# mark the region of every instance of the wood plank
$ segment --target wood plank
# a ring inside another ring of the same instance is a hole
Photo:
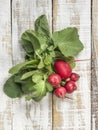
[[[98,8],[97,4],[98,6],[98,2],[97,0],[93,0],[92,5],[92,130],[97,130],[98,128]]]
[[[21,35],[25,30],[30,28],[30,29],[34,27],[34,22],[36,18],[42,14],[46,14],[49,20],[50,27],[52,27],[52,4],[50,0],[41,0],[43,1],[37,0],[16,0],[12,1],[12,35],[13,53],[13,60],[14,64],[16,64],[24,60],[24,52],[20,44],[20,37]],[[33,101],[29,102],[25,102],[25,100],[24,98],[20,99],[17,99],[13,100],[13,130],[51,130],[52,128],[52,97],[51,95],[47,95],[42,101],[37,103]]]
[[[7,80],[8,76],[8,71],[11,66],[12,66],[12,62],[11,47],[11,17],[10,8],[11,8],[10,4],[10,0],[4,1],[5,0],[0,0],[0,130],[11,130],[12,124],[12,100],[6,96],[3,92],[3,85],[6,80]]]
[[[76,100],[77,101],[70,101],[67,99],[62,100],[57,98],[54,95],[53,104],[53,130],[90,130],[91,128],[91,105],[90,101],[91,95],[90,96],[91,82],[91,71],[90,69],[91,65],[91,60],[87,61],[77,62],[77,65],[73,72],[75,72],[79,73],[81,77],[79,81],[77,82],[78,90],[71,95],[67,95],[69,96]],[[84,43],[84,50],[75,58],[78,59],[90,59],[91,57],[91,22],[90,18],[91,14],[90,10],[91,8],[91,1],[85,0],[63,0],[57,1],[59,0],[53,0],[53,30],[59,30],[65,27],[72,26],[70,27],[74,27],[74,26],[78,28],[81,41]]]

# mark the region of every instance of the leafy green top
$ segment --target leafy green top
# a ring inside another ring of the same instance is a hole
[[[70,63],[71,67],[73,68],[75,67],[74,58],[82,49],[83,51],[83,45],[79,39],[78,31],[77,28],[73,27],[69,27],[59,31],[55,32],[54,31],[52,35],[50,32],[49,25],[48,26],[48,21],[45,15],[40,15],[35,22],[35,30],[27,30],[23,33],[21,37],[22,41],[22,45],[25,51],[25,61],[22,63],[18,64],[10,69],[9,71],[12,75],[6,82],[4,85],[3,89],[6,95],[12,98],[21,97],[19,96],[26,95],[26,100],[35,99],[33,100],[38,101],[40,100],[45,96],[47,92],[51,92],[53,91],[53,87],[49,84],[47,82],[47,78],[50,73],[54,72],[53,67],[53,62],[58,59],[62,59]]]

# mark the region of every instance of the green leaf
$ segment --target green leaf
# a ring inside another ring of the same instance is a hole
[[[72,69],[75,68],[76,64],[75,62],[71,63],[70,64],[70,65]]]
[[[23,33],[22,40],[25,42],[23,43],[26,43],[25,47],[27,48],[24,50],[29,49],[25,52],[27,52],[28,55],[28,53],[31,54],[29,53],[33,54],[33,52],[35,53],[39,53],[39,54],[44,52],[42,51],[45,51],[48,46],[47,42],[47,38],[41,34],[33,30],[26,30],[25,33]],[[28,39],[33,47],[33,51],[32,48],[32,46],[30,51],[30,48],[28,48],[27,44],[28,46],[27,42],[29,42],[27,41]],[[26,39],[26,37],[25,38],[24,40],[23,37],[24,39],[24,35],[27,36],[27,39],[27,40]]]
[[[74,57],[70,56],[66,57],[65,56],[65,61],[68,62],[74,62],[75,61]]]
[[[24,80],[32,76],[36,71],[29,71],[31,72],[27,72],[22,75],[21,80]]]
[[[35,70],[37,67],[37,65],[27,65],[20,70],[28,70],[26,71],[30,70],[29,71],[31,70]]]
[[[36,65],[38,62],[37,60],[32,60],[30,61],[26,61],[22,63],[16,65],[9,70],[9,73],[14,74],[18,73],[21,69],[26,68],[26,66],[31,65],[32,65],[32,67]]]
[[[32,97],[29,93],[29,95],[27,95],[26,94],[25,99],[29,101],[30,99],[31,101]]]
[[[47,19],[45,15],[42,15],[36,19],[35,24],[35,30],[39,33],[47,37],[50,37],[50,31]]]
[[[54,51],[55,55],[54,59],[57,60],[65,60],[65,56],[58,50],[56,50]]]
[[[44,63],[42,59],[40,59],[40,61],[38,65],[38,69],[40,69],[44,67]]]
[[[32,93],[32,98],[36,101],[40,101],[46,94],[46,90],[45,81],[44,80],[40,80],[39,83],[38,83],[34,86],[35,90],[36,91]]]
[[[6,95],[12,98],[20,97],[24,94],[23,93],[21,89],[21,85],[17,83],[14,82],[14,77],[16,76],[11,76],[6,82],[3,87],[3,91],[4,91]]]
[[[24,82],[21,80],[22,73],[17,73],[19,74],[15,74],[14,81],[16,83],[22,84],[20,83]]]
[[[29,61],[35,59],[34,56],[34,54],[30,53],[26,53],[25,58],[26,61]]]
[[[28,52],[30,55],[30,52],[33,56],[34,51],[33,47],[31,43],[31,42],[24,41],[23,40],[22,45],[25,50],[27,54]]]
[[[40,101],[46,94],[46,90],[45,81],[43,80],[41,80],[33,86],[33,91],[31,95],[32,96],[28,96],[27,95],[27,100],[28,98],[29,97],[30,100],[30,97],[36,101]]]
[[[49,52],[49,54],[52,58],[56,57],[55,52],[54,50],[53,50]]]
[[[46,65],[45,67],[48,71],[52,73],[53,71],[53,67],[51,65],[50,63],[50,65]]]
[[[53,39],[55,47],[58,47],[63,55],[67,57],[70,56],[74,56],[78,54],[82,49],[83,51],[83,45],[79,39],[79,37],[78,33],[77,28],[73,28],[69,27],[69,28],[64,29],[60,31],[54,32],[53,35]]]
[[[52,92],[53,90],[53,86],[52,86],[47,82],[45,83],[47,92]]]
[[[76,65],[74,57],[70,56],[68,57],[67,58],[66,56],[65,61],[69,63],[72,69],[75,68]]]
[[[37,32],[35,32],[36,37],[39,39],[40,47],[41,51],[40,49],[41,52],[45,51],[48,46],[47,44],[47,40],[45,36],[42,35]]]
[[[45,93],[44,96],[41,95],[40,96],[34,97],[32,99],[35,100],[36,102],[39,102],[40,100],[42,100],[43,97],[47,94]],[[45,92],[45,91],[44,91]]]
[[[35,33],[35,31],[31,30],[26,30],[23,34],[24,36],[24,34],[28,36],[27,39],[28,37],[29,42],[31,42],[34,50],[35,52],[39,50],[40,48],[40,42],[38,38]],[[22,36],[22,38],[23,38],[23,37]]]
[[[21,83],[22,91],[26,94],[32,92],[34,89],[33,90],[34,82],[32,82],[32,78],[30,77],[28,78],[21,82],[23,83]]]
[[[52,45],[50,45],[47,49],[47,50],[52,52],[54,50],[54,46]]]
[[[43,73],[41,72],[35,72],[32,77],[32,80],[34,83],[38,83],[42,78],[43,80]]]
[[[50,65],[51,64],[53,60],[52,61],[52,56],[46,53],[45,55],[44,62],[45,65]]]

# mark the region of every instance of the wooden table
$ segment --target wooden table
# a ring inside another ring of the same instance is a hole
[[[98,77],[98,16],[98,0],[0,0],[0,130],[92,130],[98,130],[98,85],[97,87],[98,80],[97,75]],[[37,17],[42,14],[46,14],[47,18],[48,18],[50,27],[51,27],[51,31],[56,31],[69,26],[78,28],[81,41],[84,43],[85,48],[82,52],[76,59],[80,60],[83,59],[90,59],[86,61],[77,62],[77,65],[74,71],[80,74],[81,77],[78,83],[77,82],[78,90],[70,96],[77,101],[71,101],[67,99],[63,100],[57,98],[49,94],[39,103],[33,102],[35,101],[25,102],[25,98],[19,99],[13,99],[13,100],[9,98],[3,93],[2,88],[4,83],[8,77],[8,71],[11,66],[23,61],[24,51],[21,46],[20,41],[20,37],[23,32],[27,29],[34,28],[34,22]]]

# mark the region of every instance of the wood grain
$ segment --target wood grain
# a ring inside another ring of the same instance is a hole
[[[50,0],[13,0],[12,3],[12,36],[13,54],[13,63],[16,64],[24,60],[24,52],[22,48],[20,42],[21,44],[20,37],[21,35],[25,30],[30,28],[34,29],[34,22],[36,18],[42,14],[46,14],[49,20],[50,28],[52,25],[52,4]],[[49,94],[40,102],[37,103],[33,101],[29,102],[25,102],[24,98],[20,99],[13,100],[13,130],[51,130],[52,128],[52,101],[51,97],[53,97]]]
[[[0,59],[0,130],[92,130],[97,130],[98,128],[98,77],[98,34],[98,0],[92,0],[92,65],[91,60],[78,62],[76,67],[73,71],[79,73],[81,77],[79,81],[77,82],[78,90],[71,95],[67,95],[75,100],[72,101],[67,99],[62,100],[57,98],[53,95],[53,103],[52,100],[52,94],[47,95],[40,103],[33,102],[35,101],[26,102],[24,98],[20,99],[11,99],[6,96],[3,92],[2,88],[4,83],[7,79],[9,75],[8,71],[11,66],[23,61],[24,61],[24,51],[21,46],[21,42],[20,38],[22,33],[27,29],[34,28],[34,22],[36,18],[42,14],[46,14],[48,18],[51,29],[51,31],[53,26],[53,31],[59,30],[69,26],[76,27],[78,28],[80,38],[84,45],[84,50],[75,58],[80,60],[83,59],[91,59],[91,0],[11,0],[0,0]],[[92,107],[92,128],[91,125],[91,105]],[[92,88],[90,87],[92,82]],[[92,100],[92,105],[90,104]]]
[[[4,1],[5,0],[0,0],[0,130],[11,130],[12,126],[12,100],[6,96],[3,92],[3,85],[6,80],[7,80],[8,76],[8,70],[12,65],[11,48],[11,16],[10,11],[11,7],[10,4],[10,0]]]
[[[81,62],[77,62],[77,65],[74,71],[80,74],[81,77],[79,81],[77,82],[78,90],[71,95],[67,95],[70,97],[71,97],[77,101],[70,101],[67,99],[62,100],[57,98],[54,95],[53,104],[53,130],[90,130],[91,128],[91,102],[90,98],[91,94],[90,95],[91,83],[91,69],[90,71],[91,64],[91,60],[87,61]],[[91,14],[91,2],[87,0],[59,0],[53,0],[53,30],[59,30],[65,27],[71,26],[74,27],[74,26],[78,28],[81,41],[83,42],[85,48],[84,49],[76,58],[77,59],[91,59],[91,22],[90,18]]]
[[[98,128],[98,8],[97,4],[98,6],[98,2],[97,0],[93,0],[92,5],[92,130],[97,130]]]

